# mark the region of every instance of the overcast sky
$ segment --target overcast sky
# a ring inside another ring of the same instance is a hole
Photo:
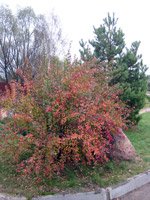
[[[115,12],[117,18],[119,18],[118,25],[123,31],[125,34],[125,39],[128,46],[135,40],[140,40],[141,44],[139,53],[142,53],[144,62],[149,67],[148,74],[150,74],[150,39],[150,0],[0,0],[0,4],[7,4],[10,8],[14,10],[18,7],[18,8],[27,6],[31,6],[35,12],[47,15],[53,10],[59,17],[61,21],[63,32],[72,43],[72,50],[73,54],[79,55],[79,42],[82,38],[85,40],[92,39],[93,35],[93,26],[98,27],[102,23],[102,19],[105,18],[108,12],[112,13]]]

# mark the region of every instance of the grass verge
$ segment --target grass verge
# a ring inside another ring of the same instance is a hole
[[[33,196],[40,195],[44,195],[58,193],[78,192],[95,190],[101,187],[105,187],[116,184],[121,181],[125,180],[127,178],[149,169],[150,163],[150,113],[146,113],[142,115],[142,119],[139,124],[136,130],[130,130],[126,132],[127,136],[131,141],[135,148],[137,152],[143,160],[134,162],[125,162],[125,161],[118,163],[113,162],[109,162],[102,167],[93,167],[95,168],[87,167],[79,167],[73,170],[69,168],[65,170],[64,174],[61,176],[56,176],[51,180],[44,180],[41,184],[37,186],[33,179],[26,179],[18,177],[13,166],[7,166],[0,158],[0,192],[4,192],[22,195],[26,196],[29,200]]]
[[[146,113],[142,114],[142,119],[139,123],[138,127],[136,131],[129,131],[126,133],[128,137],[134,146],[137,152],[144,161],[150,163],[150,113]]]

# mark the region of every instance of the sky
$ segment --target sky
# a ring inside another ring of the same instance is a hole
[[[72,46],[71,50],[72,54],[79,56],[79,41],[84,38],[85,42],[94,37],[93,30],[93,26],[98,27],[102,23],[108,12],[113,13],[113,11],[118,19],[118,26],[122,29],[125,34],[125,40],[128,47],[130,47],[131,43],[136,40],[141,41],[139,52],[143,55],[143,61],[149,68],[146,74],[150,74],[150,40],[150,11],[149,0],[0,0],[0,4],[7,4],[14,11],[18,8],[22,8],[26,6],[31,6],[37,14],[43,14],[49,16],[52,11],[58,16],[61,22],[62,29],[64,34],[69,41],[72,41]]]

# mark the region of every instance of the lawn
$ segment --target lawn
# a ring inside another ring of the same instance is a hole
[[[131,141],[135,148],[137,152],[140,156],[145,162],[150,162],[150,113],[146,113],[142,115],[142,119],[139,124],[138,129],[135,131],[129,131],[126,133],[128,137]]]
[[[54,177],[51,181],[49,180],[43,180],[43,182],[37,186],[34,179],[21,178],[17,175],[13,166],[9,166],[5,164],[1,159],[0,162],[0,192],[5,192],[9,193],[20,194],[26,196],[30,199],[34,195],[42,195],[66,192],[77,192],[88,191],[97,189],[97,190],[101,187],[105,187],[116,184],[121,181],[125,180],[127,178],[144,171],[149,169],[150,165],[150,113],[146,113],[142,115],[142,119],[139,124],[136,130],[130,130],[126,132],[127,136],[131,141],[135,148],[137,152],[143,160],[141,160],[134,162],[122,162],[118,163],[112,162],[108,162],[105,166],[92,168],[86,167],[79,167],[73,170],[68,168],[65,171],[63,175]]]

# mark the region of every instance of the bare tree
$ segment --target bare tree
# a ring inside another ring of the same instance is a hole
[[[12,49],[13,43],[13,34],[14,18],[11,12],[12,11],[7,8],[9,7],[4,7],[2,6],[0,10],[0,73],[1,73],[3,78],[8,82],[10,71],[10,67],[13,61],[13,47]]]
[[[0,9],[0,76],[5,79],[6,82],[13,78],[17,79],[16,70],[20,68],[26,70],[27,65],[30,65],[34,76],[37,72],[39,66],[47,67],[54,56],[58,56],[62,52],[65,45],[65,41],[62,36],[62,32],[60,26],[58,18],[56,15],[52,14],[48,23],[43,15],[36,15],[31,7],[27,7],[18,11],[16,16],[12,14],[12,11],[6,6],[1,6]]]

